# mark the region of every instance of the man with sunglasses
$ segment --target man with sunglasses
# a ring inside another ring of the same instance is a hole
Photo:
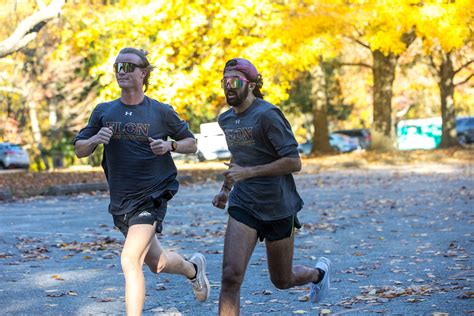
[[[258,240],[265,240],[268,265],[271,280],[277,288],[283,289],[311,283],[310,302],[319,303],[328,293],[330,285],[329,278],[331,263],[329,259],[322,257],[317,261],[315,268],[298,265],[293,266],[294,234],[295,228],[301,227],[296,214],[302,209],[303,202],[297,192],[292,173],[300,171],[301,163],[296,142],[289,123],[277,107],[265,101],[261,92],[262,78],[253,64],[247,60],[235,57],[227,62],[224,69],[224,77],[221,82],[228,103],[232,108],[220,115],[218,121],[225,134],[228,147],[232,155],[228,170],[224,173],[225,179],[221,189],[212,202],[214,206],[223,209],[229,201],[228,211],[229,217],[225,236],[222,281],[219,302],[219,314],[227,316],[240,314],[240,289],[248,263]]]
[[[142,267],[144,262],[153,273],[168,273],[185,275],[190,281],[196,297],[200,302],[208,299],[210,287],[206,274],[206,260],[202,254],[196,253],[188,261],[178,254],[163,249],[155,234],[162,232],[162,225],[167,209],[167,203],[178,190],[177,171],[170,152],[191,153],[196,152],[196,142],[185,121],[181,120],[171,106],[147,97],[144,93],[147,89],[150,73],[153,69],[146,56],[146,52],[133,48],[123,48],[117,56],[114,65],[114,70],[117,82],[121,89],[121,97],[113,101],[102,103],[96,106],[86,127],[79,132],[75,139],[75,152],[78,157],[90,156],[98,145],[104,144],[103,166],[110,190],[109,212],[113,215],[114,224],[125,235],[125,241],[121,256],[121,264],[125,279],[125,298],[127,315],[140,315],[143,309],[145,294],[145,285]],[[168,136],[174,140],[168,141]]]

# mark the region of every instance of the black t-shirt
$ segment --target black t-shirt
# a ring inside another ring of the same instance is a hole
[[[87,126],[80,131],[74,141],[88,139],[96,134],[104,126],[112,127],[113,135],[108,145],[104,145],[104,159],[102,163],[107,179],[110,191],[110,199],[109,212],[115,215],[125,214],[143,205],[148,205],[152,200],[171,199],[178,189],[177,170],[169,152],[161,156],[155,155],[151,150],[148,138],[168,140],[168,136],[175,140],[179,140],[190,137],[194,138],[186,122],[182,120],[170,105],[164,104],[145,96],[142,103],[135,105],[125,105],[119,99],[97,105],[92,113]]]
[[[232,108],[220,115],[218,121],[225,134],[228,147],[232,155],[233,162],[242,167],[253,166],[268,164],[284,157],[299,158],[296,141],[288,121],[277,107],[261,99],[257,98],[248,109],[238,115]],[[236,206],[247,211],[253,216],[262,220],[276,220],[296,214],[303,207],[303,202],[296,189],[295,183],[292,174],[278,176],[269,176],[249,178],[236,183],[229,197],[229,206]]]

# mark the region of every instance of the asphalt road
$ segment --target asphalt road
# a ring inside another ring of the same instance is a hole
[[[305,286],[283,291],[275,288],[269,280],[264,245],[259,243],[251,260],[241,293],[241,315],[290,315],[297,314],[316,315],[322,312],[353,315],[431,315],[436,312],[461,315],[474,313],[472,282],[474,275],[473,267],[474,177],[472,165],[454,166],[428,166],[357,170],[329,171],[316,174],[301,174],[296,176],[297,185],[306,205],[299,215],[301,222],[305,224],[296,237],[295,263],[313,266],[319,256],[324,255],[333,261],[332,290],[324,304],[313,305],[306,301],[308,290]],[[0,204],[0,310],[2,315],[51,315],[124,314],[124,289],[119,257],[123,236],[113,228],[111,217],[107,212],[108,196],[104,194],[38,198]],[[191,288],[183,277],[145,273],[147,289],[144,315],[216,315],[222,257],[223,239],[227,217],[226,212],[212,207],[210,202],[220,185],[216,182],[183,186],[170,205],[161,240],[165,247],[190,257],[197,250],[206,254],[212,291],[209,301],[201,303],[194,300]]]

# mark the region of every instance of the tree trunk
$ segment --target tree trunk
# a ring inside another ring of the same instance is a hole
[[[442,135],[441,142],[439,147],[445,148],[458,145],[456,134],[455,107],[454,109],[454,70],[450,52],[442,55],[442,62],[439,71],[439,79],[438,84],[440,89],[441,103],[442,129]]]
[[[395,77],[396,66],[398,57],[392,54],[386,56],[381,52],[377,50],[376,51],[372,51],[374,62],[372,69],[373,73],[374,86],[373,87],[373,102],[374,106],[373,111],[373,120],[371,132],[372,141],[370,149],[374,150],[389,151],[395,149],[395,138],[394,127],[392,123],[392,88]]]
[[[330,153],[335,152],[329,143],[328,121],[327,116],[327,107],[326,84],[325,75],[321,64],[311,71],[311,80],[312,84],[311,91],[311,101],[313,109],[313,119],[314,129],[312,154],[321,153]]]
[[[46,154],[42,145],[42,137],[36,110],[36,105],[35,101],[30,101],[28,102],[27,102],[29,110],[30,122],[32,130],[33,135],[33,139],[38,150],[39,150],[41,158],[44,164],[46,169],[49,170],[49,165],[48,160]]]

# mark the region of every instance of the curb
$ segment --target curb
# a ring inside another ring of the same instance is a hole
[[[10,189],[8,188],[4,188],[0,189],[0,201],[8,201],[13,199],[12,193]]]
[[[60,185],[50,186],[44,194],[44,195],[55,196],[73,194],[88,192],[101,191],[107,191],[109,190],[107,182],[101,182],[99,183],[81,183]],[[11,192],[8,188],[4,190],[0,190],[0,200],[11,200],[12,196]],[[186,175],[182,176],[178,176],[177,179],[181,182],[191,182],[193,177]]]
[[[96,183],[80,183],[66,184],[50,186],[46,189],[36,192],[33,194],[27,195],[27,197],[34,196],[57,196],[74,194],[83,193],[88,193],[100,191],[100,192],[104,192],[109,190],[107,182],[98,182]],[[4,188],[0,188],[0,201],[5,202],[14,200],[16,197],[9,187]],[[177,176],[177,180],[183,184],[187,184],[195,182],[195,180],[192,175],[181,175]],[[222,181],[224,178],[222,174],[216,174],[213,178],[217,181]],[[24,198],[25,196],[19,197]]]
[[[54,196],[72,194],[77,193],[97,191],[108,191],[108,185],[105,181],[101,183],[80,183],[76,184],[58,185],[49,187],[45,194],[46,195],[50,195]]]

